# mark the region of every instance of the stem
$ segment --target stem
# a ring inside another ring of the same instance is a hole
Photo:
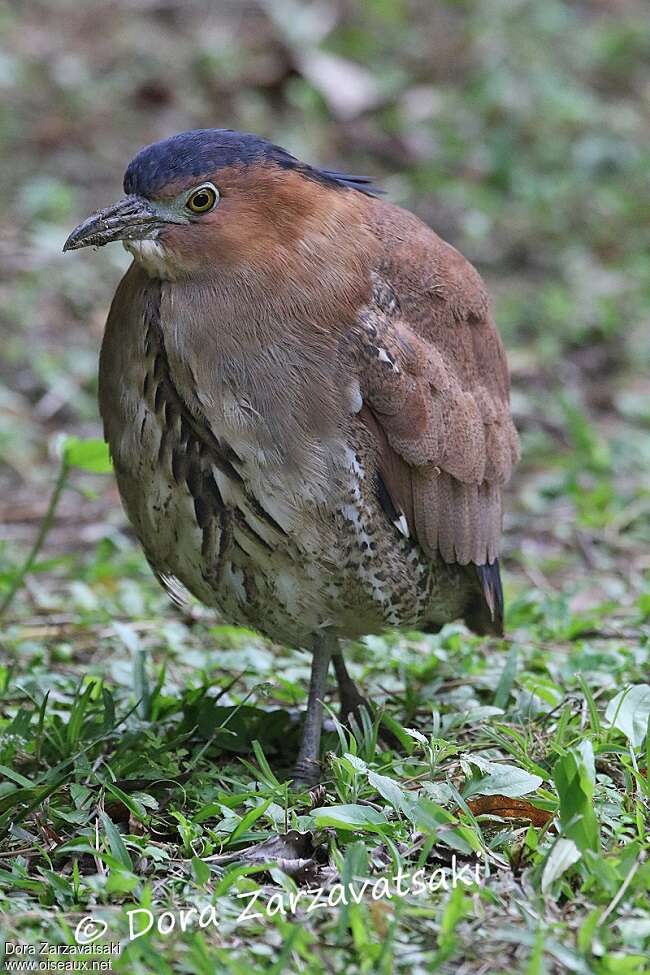
[[[56,509],[68,478],[69,466],[64,456],[62,460],[57,479],[49,501],[48,507],[41,523],[37,536],[25,562],[10,587],[8,592],[0,604],[0,615],[4,614],[11,604],[16,594],[22,586],[26,577],[31,570],[46,538],[52,526]]]

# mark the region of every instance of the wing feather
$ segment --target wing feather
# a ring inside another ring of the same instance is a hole
[[[453,563],[490,567],[478,571],[478,581],[493,619],[499,608],[498,558],[502,518],[502,493],[518,457],[518,442],[509,407],[509,379],[504,348],[489,311],[486,293],[478,274],[468,262],[416,220],[385,204],[389,217],[380,229],[384,237],[393,232],[392,260],[376,274],[372,302],[362,311],[350,337],[363,405],[360,415],[378,439],[381,474],[396,510],[404,512],[410,532],[429,556]],[[412,233],[395,232],[395,211],[402,225],[410,220]]]

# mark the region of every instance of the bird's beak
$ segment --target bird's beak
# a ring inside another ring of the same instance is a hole
[[[168,213],[162,213],[161,208],[145,198],[135,195],[128,195],[118,202],[94,214],[74,229],[67,239],[63,248],[64,252],[88,246],[101,246],[117,240],[135,240],[152,239],[161,227],[170,222],[184,222]]]

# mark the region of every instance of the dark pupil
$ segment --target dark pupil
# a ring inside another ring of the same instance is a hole
[[[210,196],[206,192],[202,192],[195,195],[193,199],[193,204],[195,207],[200,209],[209,205],[210,201]]]

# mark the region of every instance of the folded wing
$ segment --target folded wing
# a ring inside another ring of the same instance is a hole
[[[518,455],[518,441],[510,413],[508,369],[502,344],[488,309],[479,275],[452,248],[448,248],[446,273],[435,275],[419,296],[415,282],[405,289],[406,301],[393,285],[377,274],[371,303],[362,311],[351,336],[362,401],[360,416],[373,432],[378,445],[378,470],[397,517],[404,514],[409,530],[429,557],[476,568],[477,582],[492,620],[497,617],[501,598],[498,559],[502,520],[502,493]],[[460,300],[453,287],[457,283],[471,289],[465,301]],[[462,282],[463,272],[470,280]]]

